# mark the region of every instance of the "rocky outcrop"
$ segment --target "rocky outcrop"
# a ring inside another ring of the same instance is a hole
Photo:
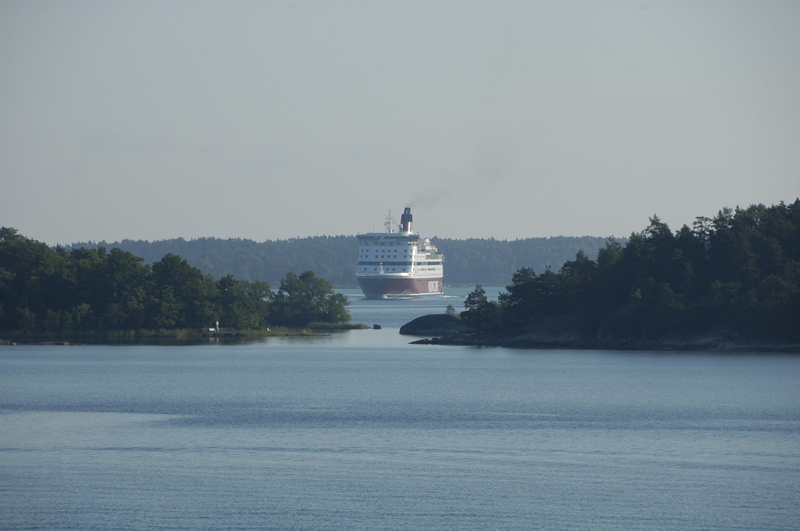
[[[517,334],[511,335],[501,338],[504,346],[521,346],[534,345],[540,347],[566,347],[579,348],[587,346],[585,341],[578,332],[577,323],[577,318],[575,314],[562,314],[541,319],[528,324]]]
[[[415,319],[406,324],[401,327],[399,333],[403,335],[424,336],[451,336],[467,332],[467,328],[459,318],[453,315],[443,314],[429,314]]]
[[[474,333],[455,317],[441,314],[420,317],[401,327],[401,334],[427,337],[412,343],[423,344],[485,346],[496,346],[514,348],[579,348],[621,350],[723,351],[747,351],[800,352],[800,344],[750,338],[734,335],[723,329],[711,330],[698,333],[671,334],[656,338],[632,337],[617,337],[602,326],[597,334],[592,337],[583,336],[579,332],[576,314],[564,314],[541,319],[531,323],[513,333]]]

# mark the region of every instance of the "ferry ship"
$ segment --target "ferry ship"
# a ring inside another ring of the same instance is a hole
[[[359,253],[357,275],[359,286],[367,299],[383,299],[443,296],[443,257],[429,239],[420,240],[420,235],[413,232],[411,208],[407,207],[402,215],[400,225],[396,226],[390,212],[384,224],[386,228],[385,233],[373,232],[357,235],[359,243]]]

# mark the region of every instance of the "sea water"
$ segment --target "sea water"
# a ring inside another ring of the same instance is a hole
[[[0,529],[401,529],[800,529],[800,356],[759,353],[708,353],[535,350],[409,345],[411,338],[397,334],[399,325],[423,313],[442,312],[448,303],[461,310],[465,289],[446,299],[419,301],[368,301],[351,292],[353,320],[384,328],[299,338],[272,338],[248,344],[213,343],[193,346],[0,346]]]

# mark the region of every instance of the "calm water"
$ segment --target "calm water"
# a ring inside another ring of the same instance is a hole
[[[537,351],[408,345],[395,327],[427,311],[442,311],[448,303],[460,310],[463,297],[433,301],[353,301],[354,320],[387,327],[314,338],[272,339],[256,344],[179,347],[130,346],[0,347],[0,529],[675,529],[799,529],[800,518],[800,357],[765,354],[700,354],[551,350]]]

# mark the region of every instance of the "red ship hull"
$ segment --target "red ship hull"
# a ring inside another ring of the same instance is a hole
[[[358,281],[362,291],[368,299],[397,298],[428,296],[439,296],[443,295],[443,280],[441,277],[437,278],[394,278],[358,277]]]

